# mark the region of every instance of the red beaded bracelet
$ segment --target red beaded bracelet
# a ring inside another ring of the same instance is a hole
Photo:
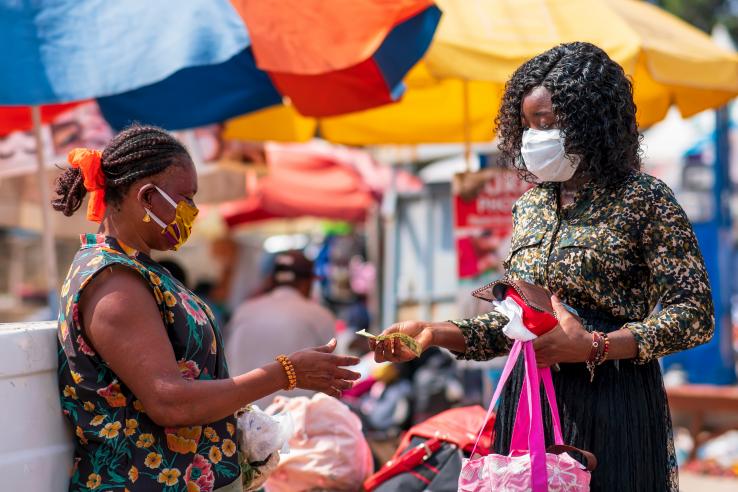
[[[593,363],[596,361],[598,352],[600,345],[600,334],[594,330],[592,333],[592,344],[590,352],[587,361],[588,363],[592,362]]]

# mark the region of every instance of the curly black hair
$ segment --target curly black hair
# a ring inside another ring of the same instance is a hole
[[[160,173],[170,166],[190,159],[188,152],[178,140],[164,130],[154,126],[132,125],[115,136],[102,152],[101,167],[105,181],[105,200],[107,205],[117,206],[132,184],[137,180]],[[54,209],[69,217],[79,209],[87,192],[84,186],[84,179],[79,168],[68,168],[57,178],[55,191],[58,197],[51,202]]]
[[[534,181],[535,177],[526,170],[521,154],[522,135],[525,129],[522,120],[522,100],[534,89],[543,85],[551,94],[552,106],[557,125],[563,134],[567,154],[579,154],[582,158],[576,176],[607,186],[615,185],[641,167],[641,136],[638,131],[632,84],[620,65],[613,61],[603,50],[592,44],[584,42],[574,42],[559,45],[529,60],[518,68],[507,83],[499,112],[495,122],[500,140],[501,162],[518,170],[523,179]]]

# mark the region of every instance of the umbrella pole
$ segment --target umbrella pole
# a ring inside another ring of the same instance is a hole
[[[462,84],[463,117],[463,127],[464,149],[464,156],[466,167],[466,172],[471,173],[471,136],[470,119],[469,96],[468,80],[463,79]]]
[[[34,134],[36,143],[37,171],[43,227],[42,236],[43,249],[46,272],[48,302],[53,318],[57,317],[58,305],[58,297],[57,293],[58,283],[58,276],[56,252],[55,248],[53,219],[50,207],[50,195],[46,173],[43,142],[40,105],[33,105],[31,109]]]
[[[381,313],[382,325],[385,328],[395,323],[397,315],[397,299],[398,250],[399,244],[397,238],[398,225],[397,220],[397,163],[393,163],[391,169],[391,177],[390,186],[383,198],[381,213],[382,217],[384,245],[382,255],[383,266],[382,271],[382,309]]]

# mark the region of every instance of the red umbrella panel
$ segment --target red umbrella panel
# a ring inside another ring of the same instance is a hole
[[[97,105],[93,100],[74,103],[46,105],[40,106],[41,126],[39,130],[42,136],[41,141],[46,168],[66,162],[66,154],[75,147],[84,147],[103,149],[112,137],[113,132],[100,113]],[[32,108],[28,106],[0,107],[0,125],[3,130],[0,134],[0,178],[30,173],[39,171],[38,153],[36,135],[32,126]]]
[[[8,134],[15,131],[29,131],[33,129],[31,106],[0,106],[0,136]],[[55,118],[85,101],[76,102],[57,104],[53,104],[41,106],[41,121],[43,125],[52,122]]]

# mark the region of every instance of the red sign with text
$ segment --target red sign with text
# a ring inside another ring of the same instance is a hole
[[[476,277],[488,271],[502,268],[502,251],[508,243],[512,230],[512,209],[515,202],[523,193],[533,186],[523,181],[512,171],[497,169],[490,169],[472,173],[457,174],[454,179],[453,195],[455,218],[455,225],[454,229],[458,261],[458,274],[460,279],[464,279]]]

